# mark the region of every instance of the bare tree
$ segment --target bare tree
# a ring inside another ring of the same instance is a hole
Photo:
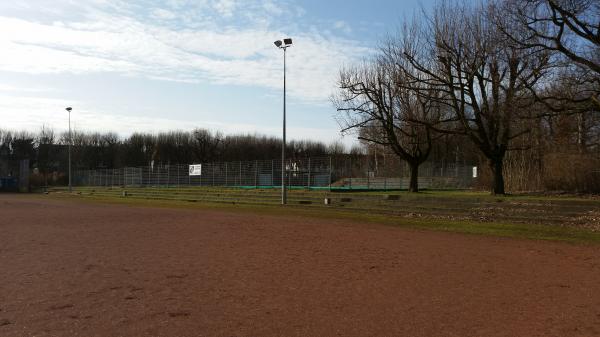
[[[222,134],[218,132],[214,134],[208,130],[204,129],[195,129],[192,133],[194,141],[194,151],[196,159],[201,162],[207,162],[212,160],[216,160],[218,153],[218,148],[221,143],[223,138]]]
[[[583,82],[594,82],[600,85],[600,2],[596,0],[506,0],[503,4],[503,16],[497,20],[503,33],[513,41],[523,47],[532,50],[541,48],[561,55],[567,60],[575,63],[581,69],[579,79]],[[591,91],[586,98],[591,98],[598,107],[600,103],[597,91]],[[519,27],[520,34],[515,34],[514,27]]]
[[[454,120],[458,122],[458,131],[467,135],[488,160],[493,178],[491,189],[492,194],[504,194],[503,161],[507,151],[518,149],[511,145],[513,140],[530,131],[526,128],[522,128],[520,123],[515,123],[519,118],[530,118],[528,108],[532,103],[530,92],[548,72],[549,56],[541,50],[531,51],[520,48],[502,34],[493,23],[496,7],[488,4],[474,6],[452,2],[438,5],[428,25],[421,31],[428,35],[427,52],[416,53],[412,50],[406,50],[405,54],[411,63],[421,74],[420,78],[414,77],[413,80],[427,83],[443,93],[440,97],[444,104],[453,110]],[[420,90],[422,95],[428,94]],[[449,128],[444,131],[453,131]]]
[[[334,104],[339,112],[338,119],[343,132],[359,130],[359,139],[368,142],[388,147],[401,159],[408,163],[410,170],[409,192],[418,192],[418,175],[419,167],[428,157],[431,151],[433,141],[432,128],[440,119],[440,106],[433,91],[429,91],[430,95],[421,95],[420,91],[426,91],[432,88],[423,82],[411,81],[416,75],[407,74],[413,69],[402,53],[395,53],[394,41],[390,40],[377,58],[362,65],[344,69],[340,72],[338,84],[340,89],[333,99]]]

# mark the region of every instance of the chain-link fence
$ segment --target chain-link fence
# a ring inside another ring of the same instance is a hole
[[[202,163],[198,175],[190,175],[190,165],[153,165],[141,167],[129,167],[114,169],[76,170],[73,182],[77,186],[136,186],[143,187],[148,186],[159,187],[216,186],[250,188],[269,188],[281,186],[282,168],[280,160],[258,160],[248,161]],[[292,188],[327,189],[404,189],[408,188],[410,172],[408,165],[396,159],[382,160],[378,158],[343,156],[313,158],[291,159],[285,163],[286,185]],[[461,189],[470,188],[474,182],[474,167],[465,165],[432,163],[426,162],[419,167],[419,184],[421,188],[444,189]]]
[[[0,192],[27,192],[29,189],[29,159],[12,159],[0,158]]]

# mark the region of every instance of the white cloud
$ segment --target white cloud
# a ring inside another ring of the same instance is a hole
[[[283,14],[283,9],[271,0],[265,0],[262,5],[265,11],[271,15],[279,15]]]
[[[242,27],[227,26],[217,29],[206,23],[207,28],[187,28],[149,22],[126,15],[90,9],[85,19],[76,21],[57,20],[47,24],[24,19],[0,17],[0,70],[33,74],[54,73],[88,73],[111,72],[196,83],[207,81],[216,83],[255,86],[277,89],[281,86],[282,55],[271,43],[275,40],[289,35],[278,29],[254,25]],[[334,80],[340,65],[355,61],[356,56],[368,51],[355,42],[337,37],[323,35],[317,30],[310,29],[308,33],[294,34],[294,47],[288,50],[289,84],[290,94],[298,98],[313,101],[325,101],[334,89]],[[221,14],[233,13],[236,3],[232,1],[221,0],[213,4]],[[171,11],[153,8],[149,14],[167,19],[176,15]],[[276,10],[275,4],[270,1],[266,1],[261,4]]]
[[[348,23],[344,21],[341,20],[339,21],[334,22],[334,28],[344,32],[344,33],[349,34],[352,32],[352,29]]]
[[[171,20],[176,18],[177,16],[174,12],[167,10],[159,8],[157,8],[152,11],[152,15],[151,16],[156,19],[163,20]]]
[[[234,10],[236,9],[237,5],[236,0],[215,0],[213,4],[213,8],[220,14],[225,17],[229,17],[233,16]]]
[[[48,126],[55,128],[58,130],[63,130],[67,128],[68,116],[64,109],[66,106],[70,106],[73,102],[71,101],[41,97],[18,96],[6,95],[0,95],[0,115],[3,119],[10,118],[10,128],[17,130],[23,130],[34,131],[41,128],[41,121],[48,122]]]
[[[57,90],[53,88],[25,87],[15,86],[13,85],[0,83],[0,92],[21,93],[31,93],[52,92],[56,92]]]
[[[210,0],[169,0],[161,3],[160,8],[135,1],[103,0],[80,2],[57,0],[53,11],[47,11],[45,0],[31,0],[33,15],[16,17],[0,16],[0,71],[30,74],[95,74],[109,73],[153,79],[191,83],[212,83],[267,88],[278,94],[281,89],[283,61],[282,52],[274,47],[272,41],[289,36],[294,37],[294,46],[287,51],[288,71],[288,94],[301,101],[329,104],[328,98],[335,88],[334,82],[341,65],[354,62],[370,51],[357,42],[326,33],[323,29],[302,27],[304,10],[290,3],[273,0],[216,1]],[[37,129],[42,121],[53,120],[48,114],[62,113],[66,105],[76,105],[82,119],[74,118],[80,128],[123,128],[118,133],[127,133],[130,125],[139,126],[140,130],[156,130],[158,124],[162,130],[172,128],[187,129],[190,125],[211,127],[206,121],[183,121],[164,119],[118,116],[96,111],[92,107],[84,108],[87,102],[70,102],[51,98],[11,97],[20,92],[25,97],[33,92],[6,85],[0,87],[0,95],[7,94],[0,103],[0,115],[10,116],[11,127]],[[216,128],[238,132],[263,132],[277,135],[280,130],[250,125],[211,124]],[[329,141],[336,129],[293,129],[301,139],[310,133]],[[275,25],[279,17],[288,15],[295,19],[294,24],[285,28]],[[53,125],[58,128],[65,123],[61,121]]]
[[[188,119],[190,120],[111,114],[110,112],[93,110],[83,102],[69,100],[40,97],[13,96],[0,94],[0,117],[4,117],[2,112],[10,111],[11,129],[34,131],[39,130],[43,126],[61,132],[68,130],[68,113],[64,110],[66,106],[76,106],[71,115],[71,123],[73,130],[84,130],[88,132],[115,132],[122,136],[127,136],[134,132],[147,132],[154,133],[164,131],[181,130],[188,131],[197,128],[204,128],[221,131],[226,134],[255,133],[279,136],[282,130],[278,127],[267,127],[259,125],[239,123],[224,123],[211,121]],[[287,130],[290,139],[305,139],[307,135],[311,135],[311,139],[328,143],[334,139],[340,139],[332,136],[338,134],[336,130],[316,128],[289,126]],[[346,138],[341,140],[351,145],[354,139]],[[137,126],[132,129],[132,125]]]

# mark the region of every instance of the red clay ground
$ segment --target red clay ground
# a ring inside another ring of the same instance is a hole
[[[0,195],[0,336],[532,336],[600,336],[600,247],[421,231],[384,226],[294,217],[263,216],[221,211],[145,208],[5,195]]]

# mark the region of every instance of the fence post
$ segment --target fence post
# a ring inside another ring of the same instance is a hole
[[[352,157],[350,157],[349,160],[350,164],[349,166],[350,170],[349,187],[350,191],[352,188],[353,171],[352,162]]]
[[[228,184],[228,164],[229,163],[225,162],[225,185],[227,188]]]
[[[272,160],[271,163],[272,164],[271,167],[272,168],[271,173],[271,187],[275,186],[274,185],[274,160]]]
[[[311,160],[309,156],[308,161],[308,175],[307,188],[310,189],[311,179],[310,180],[311,176]]]
[[[332,159],[330,155],[329,160],[329,190],[331,193],[331,189],[332,173]]]
[[[258,170],[258,162],[259,161],[255,160],[255,170],[254,183],[255,189],[259,186],[257,186]]]
[[[215,184],[215,169],[214,162],[211,164],[212,168],[212,185],[214,188]]]
[[[199,185],[200,187],[204,186],[202,184],[203,173],[202,172],[202,165],[205,165],[201,163],[200,162],[201,168],[201,173],[198,179],[199,181]],[[189,167],[188,169],[188,176],[189,174]],[[206,166],[204,169],[205,172],[206,168]]]
[[[167,176],[166,185],[167,189],[169,187],[170,179],[170,165],[171,164],[167,165]]]
[[[239,164],[239,186],[242,186],[242,161],[240,161]]]

